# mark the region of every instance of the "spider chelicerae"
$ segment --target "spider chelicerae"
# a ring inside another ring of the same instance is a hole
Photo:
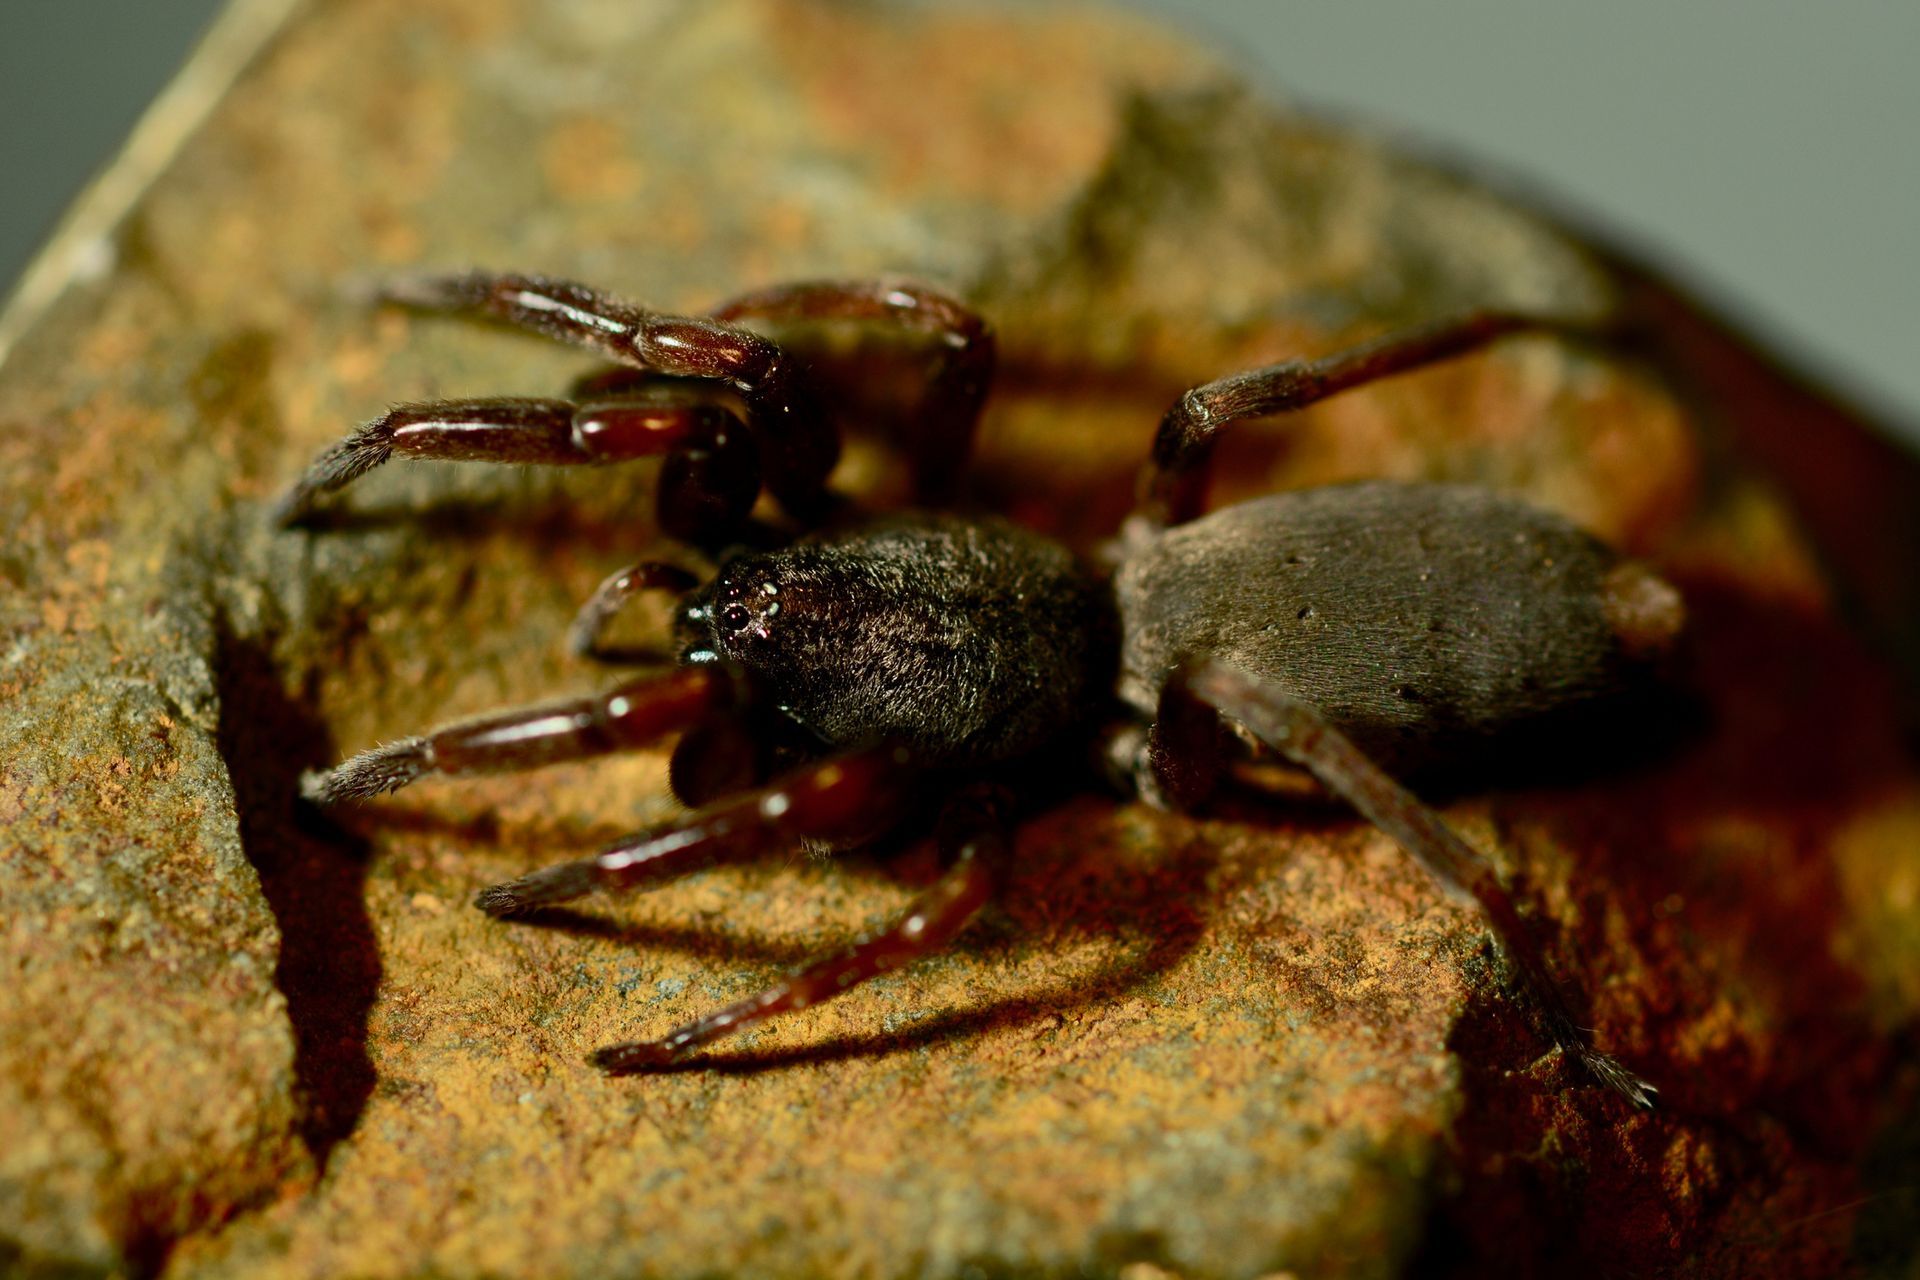
[[[1161,420],[1134,510],[1096,568],[1049,539],[996,518],[938,510],[964,463],[996,361],[991,328],[958,299],[898,281],[793,283],[751,293],[700,316],[658,314],[578,283],[526,275],[474,273],[409,279],[386,291],[393,303],[489,318],[592,350],[632,372],[571,399],[496,398],[400,404],[320,455],[282,502],[279,518],[298,523],[323,496],[395,457],[568,465],[658,457],[657,526],[716,564],[709,580],[671,563],[641,562],[609,577],[582,609],[570,639],[581,653],[599,653],[610,620],[637,592],[674,592],[678,666],[591,697],[509,710],[380,746],[306,779],[305,795],[322,805],[369,798],[426,777],[524,769],[638,747],[677,733],[669,781],[690,812],[662,827],[479,893],[477,906],[503,918],[605,889],[631,889],[792,848],[857,846],[929,816],[945,870],[896,922],[754,995],[651,1040],[601,1048],[591,1060],[613,1073],[659,1068],[716,1039],[842,992],[946,944],[990,901],[1006,876],[1019,791],[1070,761],[1097,760],[1106,776],[1156,806],[1200,807],[1253,755],[1291,761],[1390,835],[1451,895],[1481,912],[1550,1038],[1599,1080],[1644,1107],[1655,1090],[1588,1043],[1510,897],[1488,864],[1395,777],[1469,758],[1634,699],[1680,631],[1684,611],[1673,587],[1556,516],[1482,488],[1373,482],[1277,494],[1203,514],[1211,450],[1229,423],[1303,408],[1333,393],[1558,323],[1522,314],[1479,311],[1308,361],[1291,361],[1208,382],[1181,395]],[[818,379],[801,356],[742,323],[864,322],[921,331],[936,351],[908,452],[923,508],[864,516],[827,486],[840,447]],[[764,487],[803,536],[783,536],[751,515]]]

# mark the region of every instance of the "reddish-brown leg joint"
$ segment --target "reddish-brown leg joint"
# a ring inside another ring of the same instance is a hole
[[[935,502],[948,498],[961,475],[990,385],[996,361],[996,340],[987,322],[955,297],[909,281],[802,281],[772,287],[733,298],[710,313],[718,320],[845,320],[874,321],[933,334],[941,338],[941,353],[930,375],[915,436],[909,443],[916,489],[922,501]]]
[[[1520,332],[1588,332],[1587,328],[1567,321],[1507,312],[1482,311],[1395,333],[1313,360],[1295,360],[1231,375],[1186,391],[1165,414],[1156,434],[1143,487],[1140,513],[1156,525],[1180,524],[1197,517],[1204,509],[1210,457],[1220,431],[1233,422],[1303,409],[1341,391],[1474,351],[1501,337]]]
[[[712,379],[733,388],[747,402],[766,486],[797,516],[804,518],[823,506],[825,482],[838,456],[838,438],[812,397],[804,377],[777,345],[751,332],[713,319],[655,313],[576,282],[517,274],[474,273],[463,275],[422,277],[394,283],[384,297],[401,305],[484,316],[592,350],[624,365],[677,377]]]
[[[758,487],[757,463],[743,424],[733,411],[685,388],[660,388],[629,399],[577,403],[558,399],[496,398],[411,403],[396,407],[321,454],[276,509],[276,518],[287,524],[308,516],[321,495],[343,487],[396,456],[430,460],[549,465],[598,465],[666,455],[658,496],[662,528],[689,540],[710,535],[716,525],[736,526],[750,508]]]
[[[454,724],[420,737],[407,738],[354,756],[331,770],[307,775],[302,784],[303,795],[320,805],[367,798],[398,789],[428,774],[455,775],[521,770],[634,748],[690,726],[712,710],[731,705],[738,696],[737,677],[719,665],[684,668],[667,675],[629,682],[600,695],[518,708]]]
[[[746,861],[805,839],[839,845],[862,842],[894,824],[910,798],[913,775],[905,749],[881,746],[802,767],[769,787],[709,805],[664,828],[613,845],[595,857],[548,867],[479,893],[475,904],[492,915],[505,916],[574,899],[597,890],[626,890],[657,885],[713,866]]]
[[[982,787],[951,802],[943,812],[938,838],[949,867],[891,926],[862,938],[843,952],[812,963],[756,995],[677,1028],[659,1040],[611,1046],[594,1052],[589,1061],[612,1074],[629,1073],[671,1064],[694,1049],[756,1025],[783,1012],[798,1010],[838,995],[878,975],[910,963],[947,945],[992,898],[1002,879],[1008,856],[1006,800],[999,792]]]
[[[817,520],[832,506],[824,485],[838,457],[838,439],[815,399],[810,380],[776,344],[728,321],[747,318],[877,320],[941,335],[945,350],[932,376],[914,456],[916,478],[926,496],[951,486],[967,453],[994,366],[994,339],[984,321],[956,300],[923,286],[885,282],[821,282],[781,286],[734,299],[708,318],[658,314],[575,282],[518,274],[472,273],[396,280],[383,291],[385,300],[414,308],[479,315],[592,350],[632,369],[722,383],[739,394],[748,407],[753,449],[719,405],[683,403],[684,389],[651,388],[633,396],[586,404],[540,399],[467,400],[405,405],[373,421],[321,455],[275,511],[287,524],[307,516],[320,495],[344,486],[394,456],[566,464],[665,455],[659,499],[661,528],[675,536],[708,547],[726,542],[746,515],[762,482],[796,518]]]
[[[581,607],[569,629],[568,644],[571,651],[581,656],[612,659],[621,656],[602,648],[602,637],[607,626],[622,607],[635,596],[644,592],[657,590],[683,595],[699,585],[699,578],[680,566],[661,562],[647,561],[628,566],[603,580],[594,593]]]

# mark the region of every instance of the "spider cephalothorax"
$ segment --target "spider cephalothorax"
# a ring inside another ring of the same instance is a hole
[[[735,663],[761,681],[780,710],[828,748],[844,748],[882,739],[899,740],[930,766],[962,765],[1006,760],[1031,752],[1080,722],[1101,696],[1111,622],[1103,589],[1062,546],[1002,521],[912,514],[866,522],[836,536],[805,540],[785,549],[733,558],[682,608],[683,661]]]
[[[1369,483],[1271,496],[1202,516],[1206,466],[1216,434],[1232,421],[1299,408],[1342,389],[1467,351],[1511,332],[1558,327],[1531,317],[1482,312],[1329,356],[1236,374],[1183,394],[1159,425],[1142,498],[1101,575],[1046,538],[993,518],[923,511],[859,518],[825,488],[836,445],[803,361],[737,321],[843,319],[899,323],[934,335],[940,350],[912,459],[923,499],[946,491],[966,450],[993,364],[992,334],[963,304],[925,287],[888,282],[792,284],[749,295],[702,317],[663,316],[576,284],[521,276],[471,275],[411,281],[393,293],[404,304],[474,312],[581,344],[641,372],[584,400],[477,400],[401,405],[322,455],[281,506],[287,520],[392,455],[565,464],[664,456],[657,507],[662,530],[715,552],[745,533],[762,482],[794,520],[822,527],[783,546],[721,556],[709,578],[650,561],[613,574],[583,609],[572,640],[589,653],[623,600],[643,589],[677,592],[678,671],[634,680],[596,697],[505,712],[371,750],[307,781],[318,802],[373,796],[425,776],[523,768],[635,746],[678,732],[671,782],[691,814],[602,851],[482,892],[479,906],[502,916],[602,889],[638,886],[800,843],[827,847],[872,839],[936,796],[934,833],[949,870],[897,924],[751,998],[656,1039],[604,1049],[594,1059],[609,1070],[642,1070],[786,1009],[802,1007],[945,943],[992,897],[1009,851],[1009,789],[1100,757],[1111,776],[1157,804],[1198,804],[1223,782],[1234,754],[1269,753],[1302,767],[1396,839],[1449,892],[1482,911],[1553,1039],[1601,1080],[1644,1106],[1652,1089],[1588,1044],[1506,892],[1485,862],[1390,774],[1459,760],[1633,697],[1679,630],[1682,612],[1674,590],[1557,517],[1482,489]],[[653,375],[722,385],[732,404],[695,385]]]

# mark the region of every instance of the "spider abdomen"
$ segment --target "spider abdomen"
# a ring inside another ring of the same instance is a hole
[[[1646,686],[1646,666],[1679,630],[1680,604],[1672,589],[1560,517],[1487,490],[1462,486],[1367,483],[1285,493],[1241,504],[1167,530],[1123,562],[1114,583],[1123,625],[1121,697],[1144,717],[1154,717],[1163,683],[1182,663],[1215,656],[1276,683],[1318,710],[1383,762],[1418,769],[1565,713],[1590,708]]]

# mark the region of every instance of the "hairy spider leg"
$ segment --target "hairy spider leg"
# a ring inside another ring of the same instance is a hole
[[[713,380],[730,388],[742,397],[759,447],[761,478],[770,492],[798,519],[811,522],[829,507],[824,486],[839,453],[838,436],[813,396],[802,368],[775,343],[745,329],[708,318],[653,312],[580,283],[532,275],[475,272],[450,275],[423,275],[392,281],[380,293],[386,301],[417,309],[467,314],[495,320],[599,353],[619,364],[664,375]]]
[[[958,299],[918,283],[890,280],[793,282],[760,289],[731,299],[709,312],[713,318],[730,323],[746,320],[873,320],[939,336],[941,351],[930,374],[915,432],[907,443],[917,498],[925,504],[949,500],[963,473],[996,364],[996,338],[988,322]]]
[[[1156,527],[1184,523],[1203,513],[1213,447],[1221,430],[1233,422],[1303,409],[1339,392],[1475,351],[1502,337],[1522,333],[1557,333],[1573,336],[1599,336],[1597,325],[1573,320],[1494,310],[1481,310],[1397,332],[1316,359],[1288,361],[1224,377],[1187,390],[1167,411],[1156,431],[1137,515]]]
[[[693,386],[654,385],[625,396],[580,402],[541,398],[482,398],[401,404],[369,422],[320,455],[278,505],[274,515],[283,524],[308,517],[321,494],[341,488],[396,456],[437,460],[552,465],[600,465],[665,455],[655,495],[658,525],[671,536],[700,546],[728,539],[743,524],[759,490],[758,458],[747,428],[736,413]]]
[[[1450,897],[1480,912],[1509,959],[1520,986],[1532,1000],[1551,1039],[1598,1080],[1641,1108],[1651,1108],[1656,1090],[1612,1058],[1594,1049],[1574,1018],[1537,945],[1492,867],[1433,811],[1384,772],[1314,709],[1292,698],[1276,686],[1216,658],[1177,676],[1192,695],[1241,723],[1260,740],[1312,773],[1321,783],[1398,842]]]
[[[898,820],[913,792],[911,763],[906,749],[891,745],[867,748],[803,766],[765,788],[747,791],[705,806],[666,826],[616,843],[594,857],[554,865],[479,892],[474,904],[492,916],[505,917],[579,898],[594,891],[653,887],[712,866],[751,860],[806,839],[848,845],[877,835]]]
[[[700,577],[680,566],[660,561],[644,561],[623,568],[601,582],[594,593],[580,608],[568,631],[567,646],[576,655],[612,661],[628,655],[604,648],[602,641],[606,627],[628,600],[641,593],[658,589],[681,596],[699,586]]]
[[[464,775],[523,770],[632,749],[694,725],[710,713],[730,707],[743,698],[738,676],[723,665],[709,664],[628,682],[601,694],[515,708],[442,727],[424,735],[406,738],[353,756],[331,770],[310,773],[302,779],[302,795],[322,805],[367,798],[394,791],[428,775]]]
[[[806,965],[757,994],[674,1029],[659,1040],[612,1045],[595,1051],[588,1060],[611,1074],[626,1074],[670,1065],[698,1047],[750,1028],[784,1012],[799,1010],[841,994],[878,975],[913,962],[946,946],[995,895],[1003,882],[1009,858],[1009,800],[1003,791],[991,785],[971,788],[950,799],[940,815],[936,838],[947,868],[891,925],[863,937],[842,951]]]

